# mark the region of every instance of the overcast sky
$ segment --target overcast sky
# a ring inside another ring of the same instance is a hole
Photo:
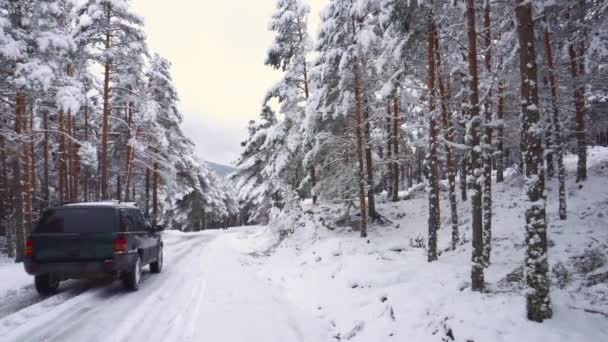
[[[273,39],[273,33],[268,30],[268,23],[275,6],[276,0],[244,0],[218,1],[196,0],[134,0],[135,12],[145,17],[146,29],[150,49],[173,62],[173,77],[181,99],[180,107],[185,117],[183,128],[187,135],[197,143],[199,153],[203,159],[230,165],[239,156],[240,142],[246,138],[246,128],[248,121],[257,118],[263,97],[268,90],[281,75],[264,65],[265,54]],[[313,11],[310,22],[315,37],[319,12],[328,0],[309,0]]]

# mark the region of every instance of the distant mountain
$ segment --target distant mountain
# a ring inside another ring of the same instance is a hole
[[[233,172],[237,170],[237,169],[231,166],[216,163],[207,161],[207,163],[211,169],[212,170],[219,176],[222,177],[226,177]]]

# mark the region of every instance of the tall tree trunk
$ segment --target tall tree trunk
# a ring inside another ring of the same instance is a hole
[[[585,181],[587,177],[587,156],[586,121],[586,108],[584,76],[584,47],[581,47],[578,52],[574,42],[570,42],[568,49],[571,66],[571,72],[575,87],[574,97],[575,111],[576,133],[578,162],[577,165],[577,176],[576,181],[579,182]]]
[[[497,132],[497,142],[496,165],[496,172],[497,170],[496,182],[500,183],[504,181],[504,105],[505,101],[504,88],[504,84],[501,80],[498,84],[498,94],[497,113],[497,117],[499,121]]]
[[[470,111],[469,132],[467,133],[470,138],[470,145],[471,149],[470,158],[472,173],[472,180],[470,184],[471,193],[472,221],[472,270],[471,274],[472,286],[472,291],[481,291],[485,288],[484,277],[483,242],[482,200],[481,177],[481,141],[480,137],[481,133],[482,120],[480,116],[478,64],[477,61],[477,41],[475,0],[466,0],[466,21],[468,41],[468,55],[470,83]]]
[[[13,257],[11,247],[12,237],[10,225],[8,223],[8,218],[11,211],[11,207],[9,191],[8,166],[8,158],[6,148],[7,148],[4,137],[0,134],[0,158],[2,165],[0,183],[0,228],[3,228],[4,234],[6,238],[6,247],[5,252],[11,257]],[[0,120],[2,124],[4,120]]]
[[[551,148],[553,149],[556,158],[558,175],[559,191],[559,216],[561,220],[567,220],[567,206],[566,189],[565,185],[566,181],[566,172],[563,159],[564,151],[565,149],[563,140],[562,127],[558,105],[557,84],[557,80],[554,62],[553,59],[553,52],[551,44],[552,40],[548,25],[545,25],[544,37],[546,62],[549,70],[549,84],[551,91],[551,103],[553,112],[552,118],[553,132],[554,136],[552,140],[554,144]]]
[[[84,201],[89,201],[89,195],[90,173],[89,166],[86,166],[85,168],[83,185],[83,189]],[[84,131],[85,137],[84,135],[85,142],[89,142],[89,130],[88,105],[85,104],[84,113]]]
[[[393,132],[393,145],[393,157],[392,178],[393,182],[392,189],[392,202],[398,202],[399,200],[398,191],[399,193],[399,144],[400,136],[399,138],[400,122],[399,118],[400,114],[399,102],[399,98],[400,97],[396,96],[393,101],[393,126],[392,124]]]
[[[159,166],[157,162],[154,162],[153,179],[153,186],[152,203],[153,223],[157,225],[158,215],[158,196],[159,176],[158,172],[159,170]]]
[[[527,315],[529,320],[541,322],[552,317],[552,312],[550,298],[550,283],[548,275],[549,271],[547,249],[547,222],[545,210],[545,185],[543,139],[543,131],[532,128],[540,126],[538,83],[533,16],[531,3],[523,0],[517,0],[516,12],[517,16],[520,51],[520,64],[523,120],[527,123],[527,139],[528,149],[525,155],[526,173],[526,190],[528,201],[525,215],[526,219],[526,256],[525,260],[526,282],[529,289],[526,294],[527,300]]]
[[[364,173],[363,131],[363,123],[361,103],[361,92],[359,62],[357,58],[354,63],[355,63],[355,109],[356,149],[358,164],[359,201],[361,217],[360,224],[361,237],[367,237],[367,215],[365,194],[366,184]]]
[[[32,172],[33,170],[32,166],[33,160],[30,149],[30,144],[27,140],[32,138],[31,134],[23,143],[23,149],[24,193],[24,218],[25,222],[24,229],[24,241],[31,231],[31,229],[33,222],[33,180],[34,176]],[[28,112],[25,107],[22,113],[23,125],[24,134],[31,133],[31,128],[29,124]],[[27,101],[26,99],[24,106],[27,106]]]
[[[145,191],[145,205],[144,205],[146,217],[149,217],[150,213],[150,170],[147,166],[146,168]]]
[[[126,176],[125,197],[125,201],[129,201],[130,194],[129,196],[131,182],[132,168],[132,161],[133,157],[134,149],[131,145],[131,141],[133,125],[133,114],[131,104],[129,104],[127,109],[128,113],[127,120],[127,143],[126,166]]]
[[[45,132],[44,133],[44,145],[43,149],[44,171],[44,188],[43,190],[44,194],[45,206],[50,208],[50,195],[49,162],[49,136],[48,129],[49,131],[48,118],[48,111],[44,111],[43,123]]]
[[[444,83],[442,62],[439,35],[436,25],[434,27],[434,46],[436,70],[439,92],[441,99],[440,103],[441,105],[443,129],[443,135],[445,142],[446,159],[449,188],[449,198],[451,214],[451,221],[452,229],[451,244],[452,250],[456,249],[460,241],[458,222],[457,197],[456,192],[456,166],[453,157],[453,151],[450,144],[454,142],[454,136],[452,124],[451,112],[449,106],[450,96],[446,90],[446,86]]]
[[[374,193],[375,189],[374,184],[374,175],[372,154],[371,147],[371,128],[368,103],[367,98],[365,98],[364,103],[364,118],[365,122],[364,127],[365,153],[367,178],[368,214],[371,219],[374,220],[378,219],[378,215],[376,211]]]
[[[434,15],[431,11],[428,18],[428,78],[429,100],[429,119],[430,123],[429,132],[429,207],[428,232],[428,262],[436,261],[438,257],[437,248],[437,236],[440,225],[439,190],[438,181],[439,183],[439,162],[437,152],[437,131],[436,106],[435,102],[436,94],[436,72],[435,49],[435,37],[436,27]]]
[[[483,153],[482,157],[483,161],[483,175],[484,179],[483,184],[483,260],[486,267],[490,264],[491,260],[492,240],[492,154],[492,136],[493,132],[491,125],[493,119],[491,109],[491,101],[492,93],[490,89],[484,102],[485,122],[486,126],[483,132]],[[490,0],[485,0],[484,19],[485,67],[487,77],[491,79],[492,71],[491,38],[491,15]]]
[[[104,68],[104,79],[103,102],[102,136],[101,169],[101,195],[102,199],[109,199],[109,194],[108,190],[109,184],[108,145],[109,124],[110,108],[109,100],[110,84],[110,76],[111,62],[108,58],[105,63]],[[111,39],[111,34],[109,30],[106,34],[105,45],[106,51],[110,49]],[[107,18],[110,22],[111,12],[110,14],[111,8],[109,4],[107,6]]]
[[[73,143],[72,139],[68,138],[66,142],[66,148],[65,153],[67,161],[66,176],[66,193],[69,201],[72,202],[74,201],[73,194],[73,189],[72,185],[73,179],[73,164],[72,155]],[[72,116],[71,111],[68,111],[67,118],[66,130],[66,134],[70,137],[72,137]]]
[[[13,207],[15,211],[14,218],[14,232],[16,251],[16,261],[20,262],[24,259],[25,243],[24,210],[24,194],[26,187],[22,184],[21,165],[21,160],[25,151],[23,149],[22,143],[18,143],[15,152],[13,171],[13,186],[14,202]],[[23,122],[26,109],[27,97],[22,93],[18,91],[16,98],[15,123],[15,132],[19,140],[22,140],[21,134],[22,132]],[[24,168],[24,174],[28,170]]]
[[[37,207],[37,203],[35,194],[37,189],[37,170],[36,163],[35,144],[35,140],[32,134],[29,145],[30,164],[31,182],[31,197],[32,213]],[[29,130],[31,134],[34,128],[34,114],[32,109],[29,118]]]
[[[386,178],[387,178],[386,184],[387,198],[391,198],[393,193],[392,186],[393,188],[393,183],[392,176],[393,172],[392,168],[393,162],[393,149],[392,147],[394,143],[392,127],[392,111],[390,101],[389,102],[387,112],[388,115],[387,120],[387,153],[386,157],[387,163],[387,174]]]
[[[58,176],[58,195],[60,204],[66,201],[64,190],[65,188],[64,184],[65,178],[64,174],[65,172],[65,148],[65,136],[63,135],[64,131],[64,115],[63,111],[59,111],[58,119],[59,129],[59,150],[57,155],[58,161],[57,161],[59,169]]]

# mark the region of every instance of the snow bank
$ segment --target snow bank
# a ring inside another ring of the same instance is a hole
[[[559,221],[555,179],[549,181],[548,213],[553,307],[554,318],[540,325],[526,320],[524,288],[522,273],[524,257],[524,229],[522,180],[513,174],[508,182],[496,185],[492,265],[486,271],[487,293],[480,294],[470,291],[470,211],[468,203],[460,204],[460,226],[463,243],[456,251],[448,251],[451,236],[447,198],[442,198],[442,227],[439,237],[440,261],[430,264],[426,262],[425,244],[427,231],[428,200],[425,193],[413,191],[407,194],[410,199],[402,202],[381,204],[378,209],[392,223],[370,226],[368,239],[361,239],[351,227],[336,224],[345,209],[334,205],[321,205],[314,209],[314,215],[305,216],[309,221],[281,242],[271,230],[263,228],[234,235],[233,245],[244,253],[269,257],[260,258],[259,272],[283,290],[291,301],[332,325],[332,336],[337,340],[366,341],[372,342],[405,340],[422,342],[439,341],[608,341],[608,294],[608,229],[608,148],[592,148],[589,157],[590,179],[580,187],[572,181],[576,166],[576,157],[567,156],[569,205],[569,221]]]

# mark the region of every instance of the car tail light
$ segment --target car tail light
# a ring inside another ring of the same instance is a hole
[[[26,243],[25,252],[25,256],[28,257],[33,257],[34,251],[34,244],[32,239],[27,239]]]
[[[128,251],[128,245],[127,240],[125,236],[118,236],[114,241],[114,252],[117,253],[127,253]]]

